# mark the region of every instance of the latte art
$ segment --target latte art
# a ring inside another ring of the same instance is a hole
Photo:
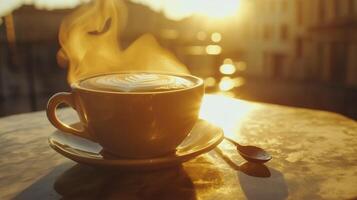
[[[157,91],[174,90],[188,88],[194,86],[193,82],[185,78],[178,76],[160,74],[144,73],[130,73],[126,74],[117,74],[105,75],[92,78],[86,80],[81,83],[81,86],[87,87],[87,88],[104,90],[115,91],[134,92],[153,91]]]

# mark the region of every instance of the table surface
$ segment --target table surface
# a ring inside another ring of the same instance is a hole
[[[234,147],[225,141],[217,148],[177,167],[149,172],[130,172],[98,169],[78,164],[58,154],[48,146],[47,138],[55,129],[48,121],[43,111],[0,118],[0,199],[48,199],[71,198],[94,199],[245,199],[348,199],[357,197],[357,122],[343,116],[328,112],[248,102],[215,96],[206,96],[202,108],[201,117],[223,127],[226,135],[244,144],[253,144],[264,148],[272,154],[273,159],[264,166],[247,163],[238,155]],[[72,121],[76,119],[74,112],[69,109],[62,109],[58,112],[64,121]]]

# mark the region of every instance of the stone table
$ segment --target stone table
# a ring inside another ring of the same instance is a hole
[[[214,150],[176,167],[148,172],[129,172],[111,169],[99,169],[78,164],[58,154],[48,146],[47,138],[55,129],[49,124],[43,111],[0,118],[0,199],[136,199],[275,199],[352,199],[357,197],[357,123],[343,116],[328,112],[248,102],[217,96],[206,96],[200,116],[223,127],[227,136],[234,138],[244,144],[253,144],[264,148],[272,154],[273,159],[264,166],[247,163],[237,154],[234,147],[225,141]],[[62,109],[59,114],[64,121],[72,121],[76,118],[71,109]]]

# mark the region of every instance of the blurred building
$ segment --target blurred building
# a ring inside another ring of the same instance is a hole
[[[243,36],[240,43],[241,45],[242,58],[248,63],[247,73],[252,76],[259,76],[276,78],[280,78],[289,76],[289,72],[286,66],[291,62],[292,54],[292,43],[291,41],[293,37],[295,25],[293,22],[293,1],[281,0],[268,1],[262,0],[254,0],[252,1],[246,1],[250,4],[250,13],[246,19],[247,23],[243,26],[238,28],[248,33],[240,35]]]
[[[315,76],[321,74],[318,78],[327,81],[337,83],[357,86],[357,0],[338,0],[328,1],[316,0],[311,2],[311,9],[305,12],[308,17],[305,21],[306,31],[306,36],[304,37],[302,49],[308,51],[304,54],[305,58],[312,61],[309,64],[307,70],[312,71]],[[304,43],[311,43],[311,47],[307,45],[304,49]],[[312,67],[317,65],[317,70]],[[302,23],[305,23],[302,18]]]
[[[273,0],[269,1],[263,0],[249,0],[252,5],[252,9],[246,27],[239,27],[245,29],[250,33],[241,38],[242,44],[240,48],[249,67],[247,73],[254,76],[263,76],[273,78],[311,80],[329,82],[338,84],[357,85],[357,0]]]

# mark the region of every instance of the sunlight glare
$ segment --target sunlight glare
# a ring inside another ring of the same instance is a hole
[[[235,86],[233,79],[232,79],[229,77],[223,77],[220,82],[219,85],[219,89],[222,91],[227,91],[232,90]]]
[[[211,18],[217,19],[221,19],[227,17],[233,16],[237,14],[239,7],[239,0],[226,0],[222,2],[221,0],[209,0],[211,1],[203,0],[169,0],[171,1],[163,0],[130,0],[133,2],[143,4],[149,7],[157,12],[163,12],[168,19],[179,20],[194,15],[194,14],[201,15]]]
[[[231,64],[223,64],[219,67],[221,68],[219,69],[222,74],[229,75],[234,74],[236,72],[236,68],[235,65]]]
[[[245,79],[242,77],[231,78],[226,76],[227,77],[223,77],[219,83],[219,89],[224,92],[229,91],[237,87],[239,87],[245,84]]]
[[[211,34],[211,40],[216,43],[220,42],[222,38],[222,35],[220,33],[216,32],[215,32]]]
[[[163,0],[130,0],[130,1],[144,5],[157,12],[163,12],[168,19],[176,20],[180,20],[186,17],[189,17],[195,14],[205,16],[209,18],[220,19],[233,16],[237,14],[240,6],[239,0],[226,0],[222,2],[221,0],[212,0],[208,1],[204,0],[169,0],[171,1]],[[50,10],[57,9],[64,9],[73,8],[81,4],[90,2],[92,0],[0,0],[0,16],[4,16],[23,5],[33,5],[37,8]]]
[[[204,96],[200,112],[200,118],[208,121],[222,128],[226,136],[234,136],[235,132],[239,130],[241,124],[248,115],[253,111],[257,109],[259,105],[252,104],[241,100],[226,96],[222,95],[211,94],[211,95],[208,94]]]
[[[221,53],[222,49],[222,47],[218,45],[207,45],[206,48],[206,53],[210,55],[219,55]]]

